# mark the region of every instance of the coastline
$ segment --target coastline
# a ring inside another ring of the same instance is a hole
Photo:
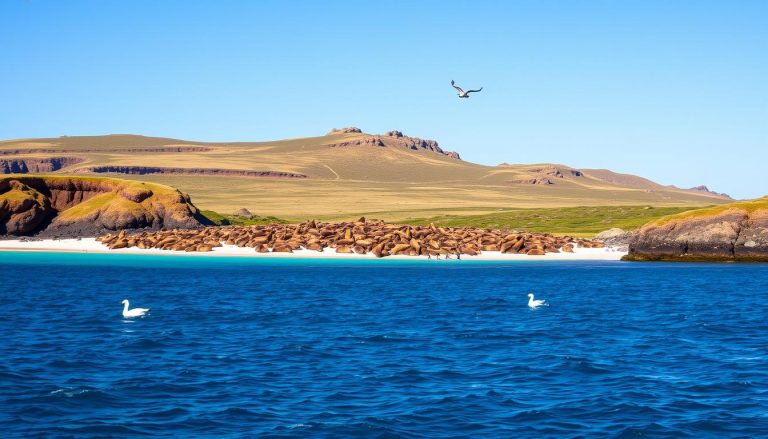
[[[204,257],[219,257],[278,258],[322,258],[345,259],[380,259],[371,253],[364,254],[348,253],[336,253],[332,248],[321,252],[303,249],[290,253],[276,252],[260,253],[251,248],[224,244],[220,247],[215,247],[209,252],[191,252],[155,249],[157,248],[141,249],[135,247],[116,249],[111,249],[94,238],[77,238],[73,239],[13,240],[0,240],[0,252],[43,252],[66,253],[115,254],[144,255],[158,255]],[[627,253],[610,247],[598,248],[581,248],[576,246],[573,252],[548,253],[544,255],[504,254],[498,251],[485,251],[475,256],[461,255],[462,260],[479,261],[562,261],[585,260],[621,260]],[[385,259],[418,260],[428,260],[423,256],[393,255]]]

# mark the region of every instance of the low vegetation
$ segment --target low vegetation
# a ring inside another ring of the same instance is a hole
[[[431,223],[436,226],[453,227],[465,226],[525,231],[584,237],[590,237],[604,230],[615,227],[627,230],[635,230],[651,220],[690,211],[687,207],[617,206],[544,208],[524,209],[511,209],[478,215],[450,214],[406,218],[387,222],[415,225],[427,225]],[[270,216],[252,216],[248,217],[222,214],[212,211],[202,211],[203,215],[216,225],[254,225],[295,223],[302,222]],[[393,215],[385,212],[367,213],[369,218],[387,218]]]
[[[255,225],[276,224],[285,224],[289,221],[273,216],[260,216],[256,215],[246,216],[229,215],[221,214],[217,212],[208,210],[204,210],[200,213],[215,225],[224,226],[232,225],[241,226]]]
[[[416,218],[404,221],[409,224],[420,225],[432,223],[436,226],[469,226],[515,230],[579,236],[592,236],[604,230],[615,227],[627,230],[634,230],[651,220],[691,210],[690,207],[615,206],[600,206],[598,207],[538,208],[530,209],[513,209],[480,215],[443,215],[425,218]]]
[[[658,219],[653,225],[661,225],[678,220],[712,216],[718,215],[730,209],[735,209],[742,210],[747,213],[752,213],[758,210],[768,210],[768,197],[764,197],[753,200],[741,201],[698,209],[689,210],[666,217]]]

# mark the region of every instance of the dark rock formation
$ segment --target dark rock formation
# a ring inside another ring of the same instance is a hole
[[[254,177],[287,178],[307,178],[307,175],[303,174],[283,171],[256,171],[232,169],[206,168],[181,168],[159,167],[137,166],[100,166],[81,168],[76,172],[110,173],[133,174],[139,175],[152,174],[204,175]]]
[[[15,174],[38,173],[45,173],[57,171],[65,167],[82,162],[85,159],[74,157],[53,157],[49,158],[26,158],[0,159],[0,174]]]
[[[120,229],[194,228],[209,223],[191,203],[188,196],[171,187],[155,184],[103,178],[55,177],[41,177],[25,176],[0,178],[0,235],[30,235],[68,237],[75,236],[93,236]]]
[[[631,241],[629,247],[629,253],[624,259],[631,260],[712,261],[768,261],[768,197],[748,202],[738,202],[716,207],[696,210],[659,219],[643,226]]]

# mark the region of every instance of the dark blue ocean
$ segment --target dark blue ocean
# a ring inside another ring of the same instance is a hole
[[[768,265],[593,262],[336,261],[67,254],[0,253],[0,428],[2,437],[275,437],[454,438],[569,437],[768,437]],[[124,320],[120,313],[122,299],[153,310],[145,319]],[[529,310],[526,305],[528,291],[552,303],[548,308]]]

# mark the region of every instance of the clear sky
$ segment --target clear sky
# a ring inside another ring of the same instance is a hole
[[[687,187],[702,184],[742,199],[768,194],[768,1],[703,0],[422,2],[408,1],[349,2],[299,1],[74,1],[0,0],[0,138],[129,133],[208,141],[263,140],[320,135],[334,127],[357,126],[374,134],[396,128],[410,135],[436,139],[446,149],[459,151],[464,159],[485,164],[553,162],[584,168],[604,168],[641,175],[662,183]],[[486,87],[470,99],[458,99],[449,84],[452,78],[465,87]]]

